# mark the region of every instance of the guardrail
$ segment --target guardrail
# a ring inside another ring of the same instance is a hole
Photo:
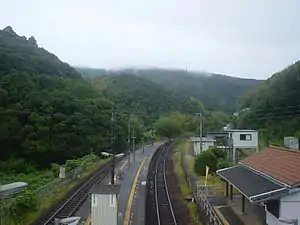
[[[206,193],[201,189],[206,188],[203,186],[197,186],[197,200],[200,204],[200,206],[203,212],[204,212],[208,219],[210,225],[223,225],[223,224],[217,214],[213,207],[210,203],[207,198],[207,193]]]

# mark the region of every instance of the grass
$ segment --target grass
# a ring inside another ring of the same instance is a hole
[[[178,182],[181,192],[181,196],[183,201],[186,196],[191,193],[191,190],[187,181],[186,182],[184,171],[182,167],[182,150],[186,149],[187,146],[185,142],[179,142],[175,147],[172,156],[173,166],[174,172],[178,180]],[[193,224],[194,225],[201,225],[203,224],[200,219],[198,215],[198,210],[196,204],[191,202],[185,202],[189,211],[190,217]]]
[[[197,174],[194,170],[194,166],[195,164],[196,158],[193,154],[192,147],[191,143],[187,140],[185,140],[183,144],[182,142],[182,152],[187,154],[185,156],[184,154],[184,159],[187,163],[188,168],[187,166],[188,173],[197,178],[199,186],[200,185],[205,185],[205,176],[201,176]],[[212,186],[214,186],[214,188],[216,192],[216,194],[221,194],[222,196],[225,192],[225,183],[220,180],[219,176],[214,174],[210,174],[208,177],[207,181],[207,185]]]
[[[40,206],[38,211],[33,213],[29,213],[24,219],[26,225],[32,222],[37,218],[44,212],[60,199],[70,190],[84,178],[91,173],[103,165],[108,161],[108,159],[104,159],[99,161],[88,166],[84,172],[80,179],[77,179],[69,184],[70,185],[62,186],[58,187],[51,195],[45,198]]]

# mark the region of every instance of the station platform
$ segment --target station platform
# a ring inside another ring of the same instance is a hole
[[[120,189],[118,197],[118,225],[139,225],[145,223],[145,193],[147,176],[148,172],[148,168],[153,155],[162,143],[155,143],[152,145],[147,145],[143,147],[145,148],[140,148],[135,151],[135,157],[133,153],[131,153],[130,163],[128,156],[123,159],[117,163],[116,168],[118,170],[118,174],[123,175],[117,180],[117,184],[120,185]],[[90,196],[83,204],[74,216],[79,216],[83,219],[79,224],[90,225],[91,223],[91,201]],[[109,174],[102,180],[101,185],[110,184],[111,175]]]

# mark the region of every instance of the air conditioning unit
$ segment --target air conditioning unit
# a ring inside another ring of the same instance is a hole
[[[293,137],[284,137],[284,145],[285,147],[290,149],[299,150],[299,142],[297,138]]]

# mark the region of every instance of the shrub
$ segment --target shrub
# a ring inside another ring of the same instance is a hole
[[[37,199],[34,193],[29,191],[25,189],[25,190],[20,193],[15,199],[10,207],[10,212],[15,219],[17,219],[22,218],[25,213],[29,212],[33,212],[36,210],[37,204]]]
[[[233,163],[229,161],[225,160],[220,160],[217,164],[217,170],[229,167],[233,165]]]
[[[225,159],[226,157],[226,152],[224,150],[216,148],[217,147],[212,147],[208,149],[210,150],[208,151],[212,151],[214,155],[218,158],[216,159]]]
[[[196,160],[194,169],[197,174],[201,175],[205,175],[206,170],[206,166],[209,166],[211,172],[215,172],[217,168],[218,159],[212,151],[205,151],[197,157]]]
[[[31,164],[26,163],[25,159],[21,158],[15,158],[11,157],[5,161],[0,161],[0,169],[2,172],[11,173],[20,173],[24,172],[27,173],[34,172],[35,170],[34,166],[30,165]]]
[[[81,166],[81,164],[80,160],[73,159],[71,160],[67,160],[66,163],[65,168],[66,166],[66,171],[69,171]]]

